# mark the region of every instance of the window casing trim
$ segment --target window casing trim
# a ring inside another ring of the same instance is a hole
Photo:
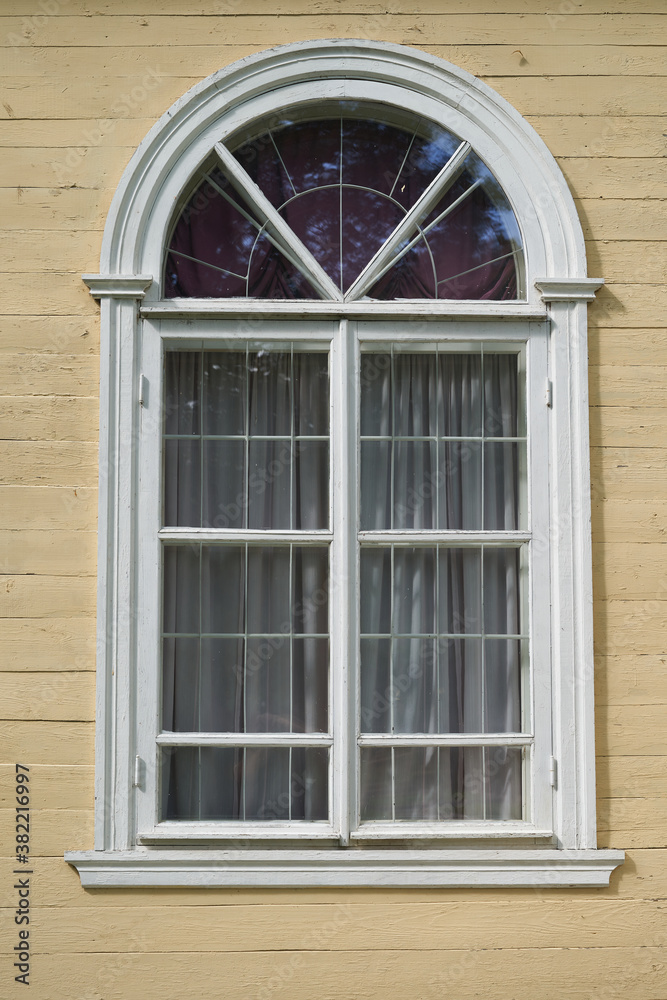
[[[85,276],[93,295],[101,300],[101,418],[95,850],[67,854],[87,885],[176,884],[600,885],[623,859],[623,851],[596,851],[593,704],[592,612],[588,430],[586,307],[602,281],[586,278],[583,234],[563,176],[538,136],[507,103],[466,73],[411,49],[368,42],[322,42],[290,46],[245,60],[194,87],[152,130],[133,158],[116,193],[105,231],[100,274]],[[322,73],[320,99],[330,94],[356,94],[353,77],[378,80],[379,92],[387,82],[406,99],[422,93],[452,128],[451,108],[469,121],[473,146],[481,151],[497,137],[496,155],[487,160],[510,195],[520,173],[526,181],[525,196],[513,202],[526,239],[528,301],[523,303],[397,303],[395,307],[370,303],[314,303],[312,315],[351,317],[428,316],[425,338],[436,317],[446,324],[547,317],[549,325],[549,377],[553,385],[550,426],[553,670],[553,751],[558,763],[552,846],[545,851],[540,829],[520,848],[466,850],[464,846],[438,851],[353,851],[317,852],[251,851],[198,853],[194,846],[171,850],[137,845],[135,799],[145,775],[135,769],[135,727],[139,724],[132,667],[135,660],[136,531],[135,506],[142,479],[135,447],[129,447],[148,408],[139,406],[140,308],[154,319],[183,318],[183,342],[192,339],[188,321],[202,315],[246,317],[252,325],[257,307],[264,316],[305,315],[292,303],[159,300],[159,284],[149,276],[160,273],[159,255],[171,212],[169,199],[192,167],[183,154],[201,139],[197,157],[227,110],[243,106],[247,120],[272,101],[282,82],[300,88]]]

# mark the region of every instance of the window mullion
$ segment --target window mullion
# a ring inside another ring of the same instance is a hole
[[[358,596],[356,539],[358,486],[357,481],[357,386],[359,366],[356,326],[342,319],[331,349],[332,513],[333,542],[331,548],[330,581],[332,721],[334,741],[333,758],[333,822],[343,844],[349,843],[350,826],[355,824],[356,810],[356,679],[358,640],[357,604]]]

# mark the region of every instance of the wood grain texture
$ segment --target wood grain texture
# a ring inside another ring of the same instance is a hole
[[[664,116],[634,115],[613,116],[569,113],[562,115],[525,115],[527,119],[546,143],[553,155],[576,157],[658,157],[664,154],[664,133],[667,121]],[[26,159],[30,167],[34,158],[28,151],[34,147],[52,149],[51,160],[62,163],[66,150],[86,151],[101,146],[106,150],[125,149],[126,161],[155,122],[155,118],[142,116],[139,108],[134,116],[111,117],[107,119],[74,117],[70,119],[0,119],[0,148],[26,148]],[[218,69],[218,49],[212,48],[211,53]],[[98,58],[104,59],[104,49],[95,48]],[[75,58],[83,48],[74,50]],[[40,53],[48,53],[48,49],[41,49]],[[193,54],[194,61],[201,57]],[[148,46],[145,52],[153,52]]]
[[[63,618],[31,618],[3,619],[0,629],[0,662],[5,671],[86,671],[95,669],[96,642],[95,619],[91,617],[67,617]]]
[[[97,530],[97,489],[93,487],[73,488],[5,485],[0,487],[0,522],[6,530],[22,530],[26,529],[39,530],[63,530],[76,529],[82,531]]]
[[[645,654],[627,655],[600,655],[595,657],[595,681],[596,703],[601,705],[652,704],[667,704],[667,653],[654,655]]]
[[[52,670],[40,673],[26,672],[0,673],[0,714],[6,719],[32,721],[74,721],[95,722],[95,671],[56,672]]]
[[[0,442],[0,485],[93,487],[97,485],[98,476],[97,459],[97,445],[86,442]]]
[[[664,786],[665,760],[664,756],[629,756],[625,757],[598,757],[596,764],[597,794],[600,799],[607,799],[612,797],[656,799],[664,795]]]
[[[667,501],[644,502],[641,495],[637,498],[632,500],[600,499],[593,502],[592,511],[593,540],[598,542],[607,541],[622,541],[632,538],[637,542],[647,542],[667,539]]]
[[[83,849],[92,848],[93,815],[91,802],[89,809],[47,809],[31,803],[30,812],[31,817],[30,828],[30,853],[34,860],[43,857],[62,857],[63,853],[74,845]],[[15,806],[9,808],[0,809],[0,820],[5,831],[15,824]]]
[[[45,440],[96,441],[98,436],[98,418],[99,402],[96,396],[85,397],[16,395],[12,396],[0,396],[0,438],[7,440]]]
[[[96,576],[97,533],[93,531],[13,530],[0,530],[0,570],[6,574],[77,576]]]
[[[601,389],[599,382],[595,394],[598,401],[604,396],[604,405],[592,407],[589,414],[590,438],[592,446],[611,447],[623,447],[660,448],[664,446],[666,439],[665,432],[667,408],[651,407],[650,403],[657,397],[656,393],[645,402],[638,387],[633,394],[629,389],[630,380],[626,377],[624,386],[622,378],[613,380],[613,391],[621,395],[628,388],[627,397],[633,400],[642,399],[642,406],[617,406],[612,404],[606,391]],[[591,373],[592,381],[596,374]]]
[[[93,4],[88,0],[67,0],[55,16],[89,15],[92,10],[104,16],[122,16],[132,12],[136,15],[164,16],[183,15],[197,16],[201,15],[218,16],[226,13],[238,16],[253,16],[266,13],[262,0],[243,0],[242,4],[231,0],[224,6],[212,12],[209,4],[201,0],[188,5],[187,0],[142,0],[136,3],[102,0]],[[277,0],[272,5],[272,14],[277,15],[344,14],[351,16],[398,12],[399,8],[376,0]],[[660,14],[665,12],[660,0],[576,0],[562,9],[555,7],[552,17],[615,13]],[[447,0],[447,11],[451,14],[469,14],[490,13],[495,15],[532,14],[544,15],[544,0],[507,0],[500,8],[496,0]],[[443,13],[443,0],[406,0],[399,10],[409,9],[414,13]],[[25,0],[6,0],[2,10],[5,15],[25,15],[27,10],[33,10]]]
[[[653,599],[667,602],[667,544],[637,543],[593,543],[593,575],[595,596],[602,600],[629,599]]]
[[[665,46],[655,45],[594,45],[578,46],[539,44],[522,45],[520,49],[511,43],[483,45],[467,44],[428,46],[431,53],[477,75],[534,77],[539,76],[666,76]],[[4,73],[13,79],[48,77],[56,83],[68,75],[75,76],[133,77],[137,72],[137,66],[150,65],[155,53],[150,45],[135,45],[131,47],[62,47],[42,48],[25,45],[8,48],[4,54]],[[169,47],[168,71],[170,76],[191,77],[195,65],[203,78],[221,68],[220,51],[203,38],[189,46],[174,44]],[[229,63],[255,52],[254,46],[235,45],[232,37],[224,48],[225,62]],[[181,14],[194,14],[196,11],[181,10]],[[70,0],[67,13],[74,13]]]
[[[40,954],[140,954],[156,950],[155,928],[161,926],[160,948],[167,954],[193,951],[207,957],[219,953],[222,940],[228,953],[289,952],[294,950],[347,952],[353,950],[372,952],[446,952],[454,950],[513,949],[519,936],[523,948],[595,948],[604,935],[608,947],[658,947],[664,939],[665,915],[661,902],[599,901],[595,900],[555,901],[538,896],[526,902],[461,902],[399,903],[314,904],[293,902],[266,907],[249,905],[172,908],[167,915],[157,905],[141,907],[78,907],[67,926],[54,910],[35,909],[35,920],[40,925]]]
[[[203,963],[200,953],[177,952],[169,956],[159,953],[159,928],[146,928],[146,936],[155,943],[148,954],[43,956],[39,962],[40,982],[31,994],[32,1000],[66,1000],[87,994],[96,1000],[126,1000],[140,982],[142,1000],[164,1000],[165,996],[214,995],[224,981],[227,1000],[245,1000],[249,996],[279,1000],[312,1000],[313,992],[330,1000],[377,1000],[393,996],[416,996],[430,1000],[455,987],[460,1000],[482,996],[487,1000],[534,1000],[537,981],[542,1000],[561,1000],[567,996],[595,997],[599,1000],[618,996],[621,988],[624,1000],[664,1000],[663,948],[603,948],[482,950],[393,952],[356,950],[343,952],[290,950],[286,952],[211,953]]]
[[[15,315],[5,317],[0,332],[0,354],[41,353],[71,355],[78,354],[99,355],[99,312],[96,316],[83,317],[70,315],[56,317],[32,314],[19,316]]]
[[[92,765],[94,761],[94,725],[91,723],[3,721],[2,763],[14,763],[18,761],[31,767],[42,764],[47,765]]]
[[[85,810],[90,809],[93,796],[94,767],[82,765],[63,766],[59,765],[46,765],[34,768],[29,772],[31,802],[43,809],[70,809]],[[0,768],[0,808],[15,808],[15,765],[2,764]],[[0,906],[6,905],[0,897]]]
[[[97,596],[89,578],[53,576],[8,576],[0,575],[0,618],[67,617],[89,616],[95,614]]]
[[[615,365],[624,367],[667,365],[667,329],[657,329],[622,331],[597,327],[589,333],[589,362],[592,367]],[[659,261],[660,265],[667,260],[667,247],[663,244],[648,244],[659,247]],[[633,251],[629,244],[610,244],[623,249],[619,253],[619,260]],[[636,248],[643,262],[645,258],[640,245]],[[632,404],[640,405],[643,400],[634,398]]]
[[[365,15],[359,12],[354,18],[330,8],[310,11],[305,18],[302,11],[285,13],[276,17],[254,14],[235,18],[233,43],[263,48],[313,38],[368,38],[415,45],[428,49],[441,45],[482,44],[507,44],[508,31],[515,45],[653,45],[656,39],[656,18],[652,14],[632,13],[567,15],[558,11],[526,14],[519,19],[507,18],[495,5],[485,13],[445,13],[440,6],[435,13],[389,13],[385,10]],[[183,45],[206,43],[223,47],[230,42],[230,22],[226,14],[235,14],[239,6],[231,2],[217,17],[185,16],[132,16],[124,12],[104,19],[105,31],[99,32],[99,22],[89,17],[64,13],[48,22],[48,28],[35,39],[39,47],[90,45],[140,47],[152,43],[157,47],[169,47],[176,38]],[[2,18],[1,37],[13,34],[19,38],[23,25],[20,17],[10,15]],[[221,53],[221,65],[225,65],[226,58]]]

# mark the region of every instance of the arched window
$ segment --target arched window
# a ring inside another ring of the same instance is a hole
[[[87,884],[603,884],[623,854],[595,850],[585,312],[600,282],[586,278],[582,235],[571,199],[556,165],[529,126],[487,87],[451,66],[408,49],[362,41],[292,45],[241,62],[195,88],[152,130],[125,173],[106,226],[101,275],[86,278],[103,303],[102,452],[97,850],[67,855]]]

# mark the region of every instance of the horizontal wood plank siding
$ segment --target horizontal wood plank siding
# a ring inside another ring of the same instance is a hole
[[[3,168],[0,183],[0,729],[0,911],[10,929],[16,900],[12,860],[14,763],[30,766],[34,863],[32,998],[36,1000],[162,1000],[224,995],[231,1000],[466,998],[666,1000],[667,841],[664,720],[667,701],[667,350],[665,110],[667,11],[664,0],[408,0],[401,4],[356,0],[231,0],[215,4],[201,0],[4,0],[0,14],[0,143]],[[135,148],[160,115],[190,86],[229,62],[277,44],[320,37],[370,38],[412,45],[453,62],[484,80],[528,119],[561,165],[582,219],[591,274],[607,280],[588,314],[594,592],[598,845],[626,848],[628,859],[605,890],[119,890],[86,892],[62,856],[65,849],[92,848],[99,377],[99,310],[79,276],[98,269],[102,230],[115,188]],[[9,974],[12,933],[3,938],[4,996],[22,995]]]

